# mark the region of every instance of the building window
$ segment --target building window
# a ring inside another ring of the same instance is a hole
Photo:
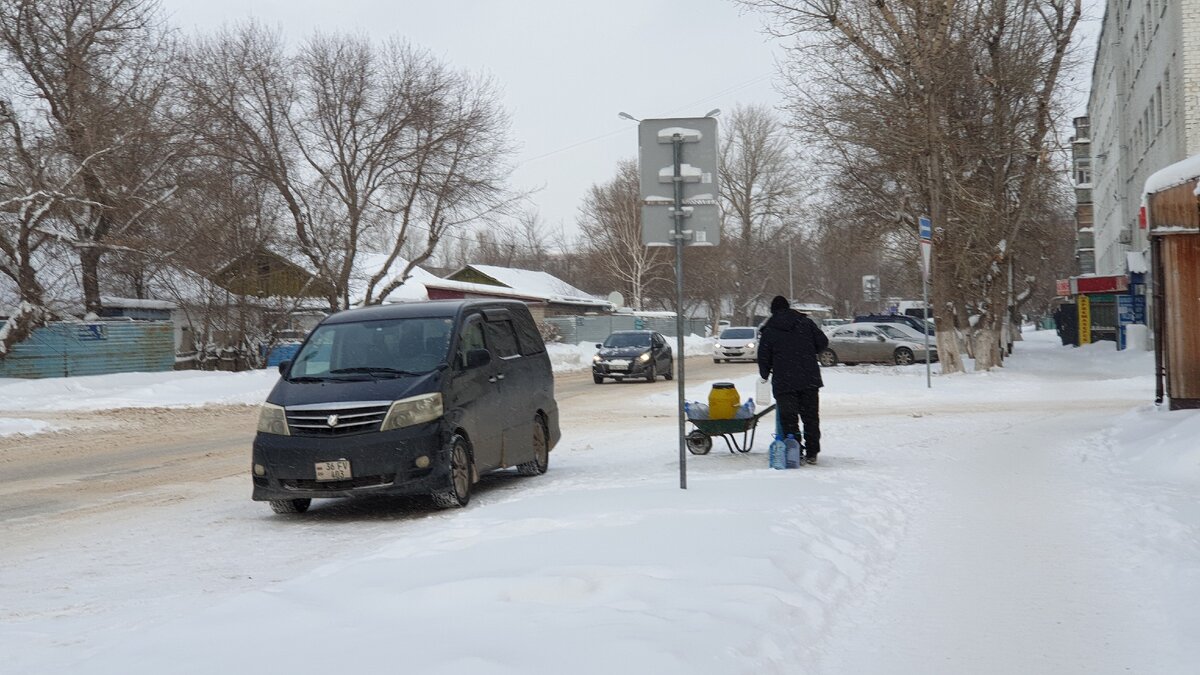
[[[1090,160],[1080,160],[1076,163],[1075,178],[1077,184],[1086,184],[1091,183],[1091,179]]]
[[[1156,107],[1156,125],[1157,129],[1161,129],[1164,124],[1162,95],[1163,97],[1162,84],[1156,87],[1155,95],[1153,102]]]
[[[1169,66],[1163,73],[1163,91],[1167,101],[1167,114],[1172,116],[1174,107],[1171,99],[1172,95],[1171,82],[1171,72]]]

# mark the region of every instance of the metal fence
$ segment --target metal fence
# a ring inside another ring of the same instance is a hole
[[[171,322],[102,321],[81,323],[54,323],[34,330],[30,337],[15,347],[0,363],[0,378],[40,378],[104,374],[124,372],[152,372],[173,370],[175,358],[174,330]]]
[[[660,317],[638,317],[626,315],[612,315],[610,316],[593,316],[555,317],[544,319],[545,323],[555,326],[564,344],[575,344],[581,342],[601,342],[612,332],[620,330],[651,330],[659,332],[665,336],[672,337],[676,336],[676,319]],[[709,320],[702,318],[685,320],[685,333],[703,336],[706,332]]]

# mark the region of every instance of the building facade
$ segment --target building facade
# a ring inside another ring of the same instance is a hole
[[[1149,243],[1144,222],[1139,218],[1145,181],[1155,171],[1200,152],[1200,0],[1107,0],[1094,66],[1087,114],[1091,124],[1091,154],[1095,271],[1098,275],[1127,274],[1127,252],[1145,252]]]

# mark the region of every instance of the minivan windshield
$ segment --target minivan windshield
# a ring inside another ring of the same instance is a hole
[[[615,333],[609,335],[602,345],[607,348],[650,347],[650,335],[647,333]]]
[[[756,330],[752,328],[730,328],[732,329],[727,329],[720,334],[720,339],[733,339],[737,340],[744,339],[754,339]]]
[[[363,379],[375,377],[397,377],[428,372],[446,362],[453,319],[448,317],[410,318],[319,325],[293,361],[288,379]]]

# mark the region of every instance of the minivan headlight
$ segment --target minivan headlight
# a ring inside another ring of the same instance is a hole
[[[650,360],[651,356],[650,352],[646,352],[639,355],[638,360],[639,361],[644,363]]]
[[[439,419],[443,414],[443,402],[441,393],[430,393],[398,400],[392,404],[379,430],[384,431],[406,427]]]
[[[264,403],[261,408],[257,429],[258,432],[278,435],[290,435],[290,431],[288,426],[284,407],[268,403]]]

